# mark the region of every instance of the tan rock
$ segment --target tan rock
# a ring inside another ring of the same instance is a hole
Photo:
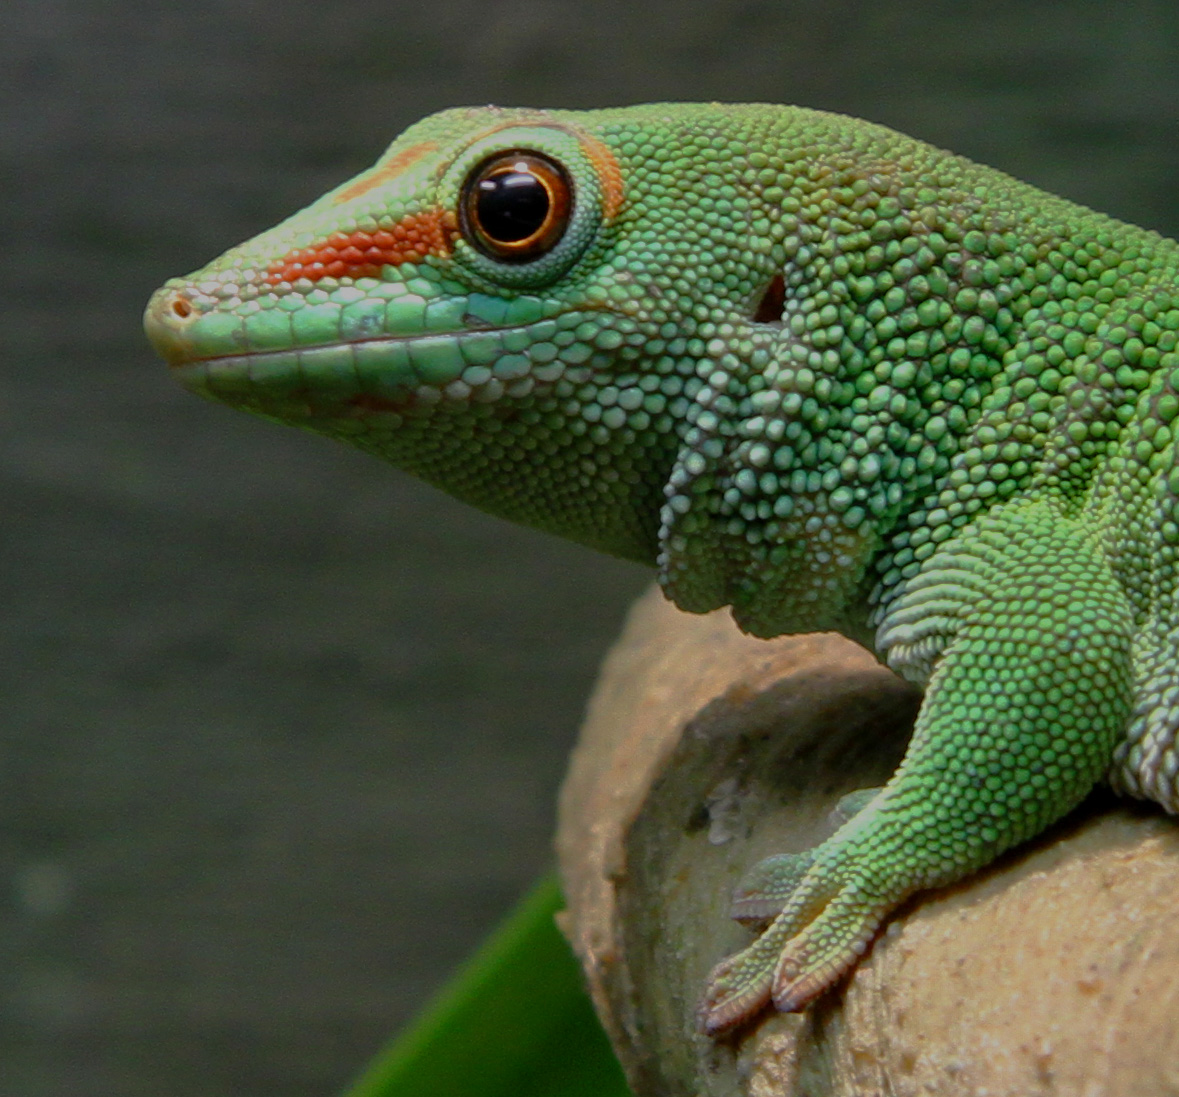
[[[583,964],[595,1003],[639,1097],[806,1097],[927,1094],[1002,1097],[1150,1097],[1179,1094],[1179,826],[1155,809],[1100,796],[1067,821],[958,887],[916,896],[894,916],[856,971],[803,1015],[769,1013],[724,1042],[713,1042],[694,1032],[695,1002],[711,965],[749,938],[727,915],[727,895],[746,869],[768,854],[809,848],[834,830],[829,814],[843,793],[883,783],[899,760],[919,697],[864,651],[833,633],[759,641],[741,634],[724,611],[697,618],[677,612],[653,590],[637,604],[600,677],[562,795],[558,849],[569,908],[563,924]]]

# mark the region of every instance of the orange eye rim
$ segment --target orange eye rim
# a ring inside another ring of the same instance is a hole
[[[560,163],[535,150],[517,149],[497,153],[476,165],[468,175],[462,186],[459,207],[460,230],[469,243],[489,258],[511,262],[527,262],[548,253],[562,238],[570,222],[573,209],[573,184],[568,174]],[[478,208],[480,183],[507,173],[529,174],[540,183],[548,199],[548,210],[541,225],[527,236],[511,241],[499,240],[486,231],[480,220]]]

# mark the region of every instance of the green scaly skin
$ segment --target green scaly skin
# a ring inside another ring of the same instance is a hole
[[[928,691],[905,760],[885,788],[812,852],[767,863],[740,893],[737,914],[765,931],[712,973],[699,1014],[701,1030],[719,1034],[772,1003],[798,1010],[856,963],[884,916],[910,893],[959,880],[1067,813],[1105,776],[1124,792],[1179,809],[1179,675],[1175,674],[1179,473],[1172,425],[1179,411],[1179,247],[1155,234],[1125,225],[873,124],[793,107],[662,104],[587,113],[463,108],[431,116],[403,134],[369,172],[152,297],[146,330],[183,384],[204,396],[354,443],[486,510],[657,567],[666,595],[690,612],[730,605],[740,626],[759,637],[833,627],[873,635],[880,657]],[[567,222],[534,256],[504,260],[459,216],[466,181],[491,154],[526,149],[562,166],[573,193]]]

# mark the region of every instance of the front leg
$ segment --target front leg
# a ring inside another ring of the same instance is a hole
[[[1131,700],[1131,616],[1129,606],[1092,534],[1047,501],[1009,506],[984,518],[940,549],[884,614],[880,636],[907,667],[936,653],[927,693],[904,761],[881,793],[810,855],[810,867],[779,890],[789,892],[781,913],[749,947],[719,964],[712,973],[698,1016],[701,1031],[716,1035],[744,1021],[770,1002],[785,1012],[801,1009],[847,970],[865,952],[882,919],[911,893],[959,880],[1070,811],[1108,771],[1115,744],[1124,732]]]

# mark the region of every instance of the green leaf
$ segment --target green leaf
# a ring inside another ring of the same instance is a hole
[[[562,905],[558,884],[552,876],[542,879],[412,1025],[382,1052],[344,1097],[546,1097],[630,1097],[631,1092],[586,996],[580,971],[553,918]]]

